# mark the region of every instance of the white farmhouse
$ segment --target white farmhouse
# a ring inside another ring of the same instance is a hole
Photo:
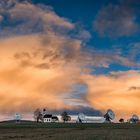
[[[43,120],[46,124],[46,122],[52,122],[52,114],[46,114],[43,116]]]
[[[57,116],[52,116],[52,114],[45,114],[43,117],[43,122],[45,123],[58,122],[59,121]]]

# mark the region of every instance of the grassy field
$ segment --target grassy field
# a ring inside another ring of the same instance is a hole
[[[17,124],[13,122],[2,122],[4,123],[0,123],[0,140],[140,140],[140,124],[81,124],[59,123],[44,124],[40,123],[28,122],[22,122],[19,124]]]

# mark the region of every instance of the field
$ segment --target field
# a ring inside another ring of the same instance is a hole
[[[59,123],[44,124],[40,123],[30,122],[25,121],[20,123],[8,122],[4,122],[0,123],[0,140],[140,140],[140,124],[81,124]]]

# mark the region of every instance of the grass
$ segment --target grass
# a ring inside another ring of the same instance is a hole
[[[46,123],[46,124],[31,122],[22,122],[18,124],[19,123],[9,122],[2,122],[4,123],[0,123],[0,140],[140,140],[140,124],[83,124],[65,123]]]
[[[140,124],[136,124],[122,123],[124,124],[116,123],[38,123],[30,121],[23,121],[20,123],[16,123],[13,121],[8,121],[6,122],[1,122],[0,124],[0,128],[50,128],[51,129],[56,128],[79,128],[83,129],[90,128],[96,128],[113,129],[132,129],[130,128],[136,129],[140,129]]]

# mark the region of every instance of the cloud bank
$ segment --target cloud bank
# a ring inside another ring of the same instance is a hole
[[[49,7],[42,5],[35,5],[25,0],[21,2],[16,0],[5,0],[0,2],[0,24],[2,27],[0,34],[1,36],[14,35],[20,35],[36,33],[40,32],[41,33],[59,33],[64,33],[64,32],[74,28],[74,24],[73,24],[66,19],[58,16],[53,10],[51,7]]]
[[[113,4],[110,4],[104,7],[99,11],[95,20],[93,24],[94,26],[95,31],[97,31],[100,35],[104,36],[106,35],[110,37],[116,37],[129,36],[135,33],[139,30],[139,26],[137,22],[137,17],[135,13],[135,12],[131,6],[123,3],[117,5]]]
[[[35,5],[27,1],[5,0],[0,2],[0,25],[1,29],[0,36],[0,86],[1,84],[0,93],[1,100],[0,107],[0,112],[11,112],[16,111],[29,112],[39,107],[42,108],[46,107],[52,110],[58,110],[69,109],[71,110],[82,104],[100,110],[105,110],[111,107],[120,116],[120,112],[129,115],[134,112],[140,114],[136,107],[139,101],[139,95],[138,90],[128,90],[132,87],[139,87],[140,82],[139,79],[140,76],[138,71],[134,71],[118,72],[107,75],[94,75],[93,71],[95,67],[107,67],[114,62],[131,67],[135,66],[140,67],[128,58],[122,56],[118,53],[114,54],[107,54],[104,52],[88,50],[84,48],[85,41],[90,38],[90,34],[86,31],[81,29],[78,34],[83,33],[84,38],[74,36],[70,33],[78,29],[77,28],[74,23],[67,19],[59,16],[55,13],[51,7],[40,5]],[[87,90],[83,90],[76,95],[73,92],[73,87],[77,85],[85,85]],[[69,104],[69,100],[73,102],[73,104]],[[6,105],[10,103],[10,106]]]
[[[1,86],[0,94],[2,101],[0,105],[0,109],[3,110],[7,109],[10,110],[29,110],[35,107],[39,106],[41,107],[46,106],[50,108],[60,108],[65,106],[64,101],[58,97],[66,92],[70,92],[70,87],[78,81],[80,73],[82,72],[79,66],[75,61],[77,60],[70,58],[72,57],[65,56],[67,52],[61,53],[61,46],[66,40],[60,38],[55,37],[55,42],[53,37],[47,37],[50,39],[45,44],[40,41],[43,38],[37,35],[35,36],[25,36],[6,39],[0,40],[1,64],[0,72],[1,78],[0,80]],[[67,40],[71,45],[70,46],[78,47],[81,44],[77,42],[70,42]],[[10,107],[6,107],[7,102],[11,102]],[[24,106],[26,103],[26,107]]]
[[[52,108],[58,109],[59,108],[69,108],[69,106],[64,103],[60,96],[66,92],[70,92],[70,87],[78,81],[80,72],[82,71],[80,68],[82,65],[78,56],[80,56],[81,41],[77,39],[74,39],[66,35],[66,31],[74,29],[74,24],[64,18],[59,17],[51,8],[43,5],[35,5],[26,1],[20,2],[16,0],[5,0],[0,2],[0,18],[1,16],[0,24],[2,28],[1,35],[0,43],[1,65],[0,71],[1,79],[0,78],[1,87],[0,94],[2,101],[0,105],[0,111],[30,111],[37,107],[42,107],[46,106],[51,109]],[[5,105],[8,103],[12,104],[9,106]]]
[[[140,101],[140,91],[138,87],[140,86],[140,72],[138,71],[129,71],[123,72],[119,71],[121,72],[113,72],[107,75],[101,75],[95,76],[97,75],[91,76],[92,75],[87,75],[83,77],[86,82],[88,86],[88,90],[87,99],[92,106],[96,107],[96,109],[104,110],[107,108],[111,108],[116,112],[117,116],[127,117],[133,115],[131,114],[136,114],[140,115],[140,112],[138,108],[138,105]]]

